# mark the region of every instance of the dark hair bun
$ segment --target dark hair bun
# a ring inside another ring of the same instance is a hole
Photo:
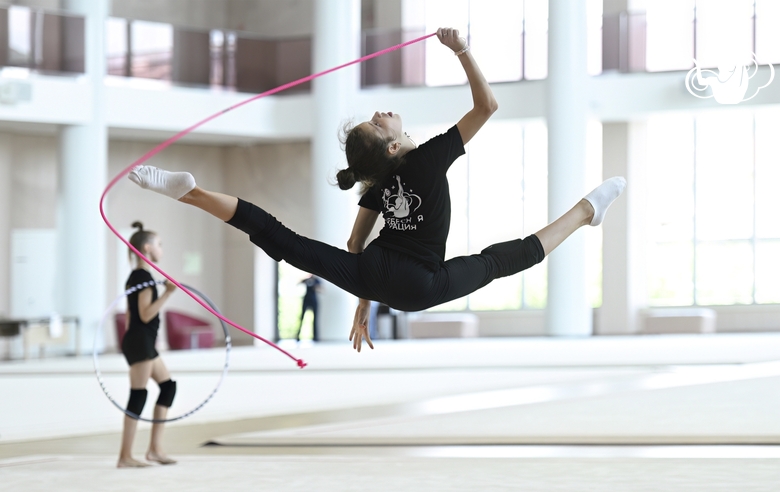
[[[356,182],[356,178],[353,170],[349,168],[338,171],[336,176],[339,188],[342,190],[349,190],[354,186]]]
[[[143,225],[140,221],[136,221],[132,223],[132,227],[135,228],[136,228],[140,231],[143,231]]]

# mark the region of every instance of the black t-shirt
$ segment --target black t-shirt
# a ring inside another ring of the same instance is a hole
[[[139,328],[147,330],[151,330],[156,333],[160,324],[159,314],[147,323],[142,322],[139,314],[138,299],[140,292],[145,289],[142,288],[128,295],[128,305],[130,316],[130,320],[128,329]],[[130,275],[126,283],[126,290],[141,284],[147,284],[152,290],[152,302],[156,301],[158,297],[157,289],[152,276],[147,270],[141,269],[135,269]]]
[[[445,133],[437,136],[405,154],[405,163],[387,180],[372,187],[359,201],[360,206],[382,213],[386,223],[372,244],[403,252],[424,260],[438,263],[444,260],[451,215],[451,204],[446,173],[453,162],[465,152],[461,136],[455,125]]]

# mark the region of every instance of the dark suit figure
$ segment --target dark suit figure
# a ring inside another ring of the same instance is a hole
[[[301,316],[297,333],[295,338],[300,340],[300,335],[304,316],[307,311],[311,309],[313,316],[313,340],[317,342],[318,338],[317,311],[318,305],[317,294],[321,285],[321,281],[313,275],[300,282],[306,286],[306,292],[303,298],[303,302],[301,312]]]

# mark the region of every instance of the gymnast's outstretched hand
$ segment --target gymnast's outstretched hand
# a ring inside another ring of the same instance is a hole
[[[370,301],[361,299],[355,313],[351,333],[349,339],[353,344],[353,348],[360,352],[363,338],[365,339],[369,347],[373,349],[373,345],[369,335],[368,322],[370,307]]]
[[[455,52],[457,52],[465,48],[467,44],[466,38],[460,37],[458,29],[448,28],[439,28],[437,31],[437,36],[441,43],[448,47]]]

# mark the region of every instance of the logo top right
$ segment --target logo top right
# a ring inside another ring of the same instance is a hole
[[[753,62],[749,65],[727,64],[718,65],[718,73],[708,69],[702,69],[698,66],[698,62],[694,59],[694,67],[687,73],[685,81],[687,90],[696,97],[704,99],[713,97],[719,104],[737,104],[751,99],[757,95],[760,90],[766,87],[774,80],[774,69],[772,64],[768,64],[770,71],[769,79],[765,84],[758,87],[746,98],[751,80],[757,73],[759,66],[755,54],[751,53]],[[700,95],[706,92],[709,87],[712,92],[708,95]]]

